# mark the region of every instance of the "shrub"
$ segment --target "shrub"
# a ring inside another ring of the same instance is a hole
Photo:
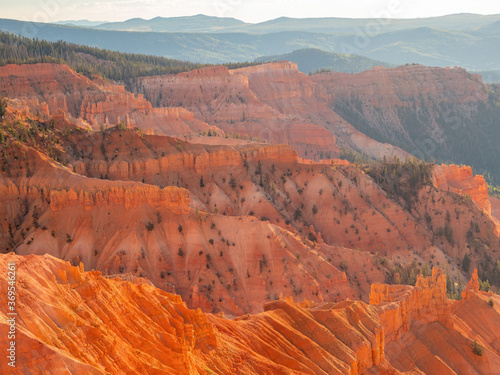
[[[491,307],[493,308],[494,306],[494,302],[492,298],[490,298],[488,302]]]
[[[299,208],[297,208],[294,213],[294,220],[298,220],[301,217],[302,213],[301,209]]]
[[[453,235],[453,230],[449,224],[448,222],[446,223],[445,224],[444,231],[447,241],[452,245],[454,245]]]
[[[465,253],[462,263],[462,268],[466,273],[467,271],[468,273],[471,262],[470,258],[467,253],[466,255]]]
[[[347,271],[348,267],[347,262],[344,260],[342,260],[339,265],[340,270],[345,271],[343,272]]]
[[[491,287],[490,283],[487,279],[486,281],[480,281],[480,290],[483,291],[487,292],[490,291]]]
[[[478,341],[475,340],[472,346],[473,353],[479,356],[482,356],[483,354],[483,349],[481,345],[476,342]]]
[[[146,229],[149,231],[152,231],[154,228],[154,223],[150,222],[149,221],[146,225]]]

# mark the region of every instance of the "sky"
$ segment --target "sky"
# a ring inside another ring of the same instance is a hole
[[[159,16],[164,17],[173,17],[203,14],[221,17],[232,17],[251,23],[261,22],[283,16],[296,18],[313,17],[338,17],[361,18],[381,17],[388,18],[412,18],[436,16],[458,13],[500,14],[500,0],[356,0],[352,1],[340,0],[15,0],[0,0],[0,18],[7,18],[39,22],[53,22],[65,20],[121,21],[137,17],[149,19]]]

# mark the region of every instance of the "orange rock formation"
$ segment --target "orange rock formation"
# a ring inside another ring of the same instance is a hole
[[[201,131],[220,130],[194,118],[194,114],[182,108],[153,108],[151,104],[140,95],[136,96],[126,91],[123,86],[115,85],[98,78],[90,79],[73,71],[67,65],[47,64],[8,65],[0,68],[0,91],[8,93],[9,97],[17,99],[20,103],[13,102],[14,105],[25,105],[32,109],[33,113],[37,111],[42,114],[54,115],[61,111],[69,117],[83,121],[82,125],[90,126],[93,130],[98,130],[102,127],[112,126],[122,122],[129,128],[138,127],[145,130],[155,131],[161,134],[180,135]]]
[[[491,216],[491,204],[488,195],[488,187],[483,176],[479,175],[473,176],[472,168],[468,166],[446,165],[435,166],[433,173],[433,181],[435,186],[443,190],[448,190],[463,195],[468,195],[478,206],[482,210],[490,216]]]
[[[216,125],[229,134],[243,134],[273,143],[288,143],[296,149],[300,156],[317,160],[334,157],[340,154],[340,146],[354,147],[376,157],[397,155],[404,158],[409,155],[393,145],[379,143],[359,132],[328,107],[329,99],[325,89],[297,70],[297,64],[285,62],[260,65],[228,71],[225,67],[207,68],[175,75],[140,78],[136,90],[157,106],[181,106],[193,112],[198,119]]]
[[[145,100],[97,79],[89,80],[57,66],[38,65],[27,68],[10,67],[20,86],[6,86],[11,92],[6,120],[1,122],[0,163],[0,249],[18,254],[0,255],[0,265],[12,260],[19,265],[19,305],[23,310],[20,338],[20,363],[28,364],[19,373],[38,369],[81,373],[256,374],[327,374],[468,373],[491,374],[499,365],[497,296],[478,291],[475,273],[460,302],[446,299],[446,279],[436,268],[428,278],[416,277],[416,286],[384,285],[383,280],[398,281],[411,266],[416,275],[427,266],[447,265],[452,270],[462,269],[465,253],[470,257],[472,268],[497,259],[499,240],[494,234],[495,222],[481,211],[489,206],[484,182],[466,168],[438,166],[434,170],[434,187],[428,184],[409,192],[387,189],[378,176],[347,162],[310,155],[304,160],[291,145],[269,145],[246,139],[192,136],[181,139],[114,127],[99,132],[84,130],[80,125],[92,118],[106,121],[102,114],[114,110],[102,92],[115,93],[117,113],[140,112]],[[194,117],[213,115],[213,123],[227,130],[240,125],[246,131],[249,122],[216,119],[255,105],[257,127],[273,126],[277,134],[305,154],[309,146],[320,142],[324,154],[337,144],[363,144],[345,123],[327,124],[333,117],[325,90],[288,64],[275,64],[232,71],[220,67],[146,80],[161,103],[173,87],[170,100],[179,95],[192,105]],[[5,275],[0,275],[0,306],[5,303]],[[475,339],[485,349],[481,359],[470,348]],[[53,257],[102,272],[85,272]],[[481,209],[454,193],[469,194]],[[31,74],[44,73],[39,84]],[[53,117],[36,116],[36,108]],[[69,88],[61,84],[69,73]],[[36,361],[32,354],[35,350],[43,355]],[[276,116],[274,126],[265,116]],[[294,304],[290,298],[307,301]],[[11,85],[4,75],[3,85]]]
[[[0,225],[1,246],[7,251],[15,248],[19,254],[50,254],[108,274],[127,273],[150,279],[154,285],[181,295],[190,307],[234,315],[259,312],[264,302],[283,295],[305,298],[314,302],[337,301],[344,297],[368,299],[371,283],[384,280],[385,272],[391,272],[395,258],[404,265],[414,261],[432,265],[450,260],[461,265],[470,222],[484,221],[479,211],[448,198],[447,191],[422,189],[413,213],[408,212],[369,177],[353,165],[343,162],[299,163],[296,152],[289,146],[256,144],[192,144],[175,138],[153,135],[141,135],[133,131],[114,128],[104,132],[89,133],[82,131],[66,119],[56,119],[53,130],[49,121],[36,126],[47,127],[48,137],[56,141],[47,146],[45,138],[17,146],[15,140],[5,152],[4,172],[0,181],[1,213],[5,219]],[[449,219],[454,232],[453,243],[448,243],[437,231]],[[485,230],[473,235],[481,242],[489,241],[489,249],[496,249],[498,241]],[[65,160],[66,166],[56,163],[53,154],[53,146],[67,150],[58,160]],[[460,219],[447,218],[447,211],[460,211]],[[420,219],[427,213],[432,221],[428,224]],[[23,126],[32,127],[34,122],[26,121]],[[492,224],[485,220],[484,228]]]
[[[232,320],[187,309],[180,297],[149,286],[101,276],[100,272],[83,272],[83,266],[76,267],[50,256],[21,256],[0,254],[0,265],[6,269],[7,263],[16,264],[16,364],[16,369],[9,368],[6,361],[0,362],[0,371],[18,374],[41,372],[48,373],[74,372],[90,374],[128,374],[145,373],[196,375],[244,373],[249,374],[348,374],[352,375],[413,373],[428,374],[493,374],[500,364],[500,354],[495,334],[500,323],[500,314],[486,299],[492,298],[494,304],[500,302],[497,295],[487,295],[472,288],[463,301],[446,300],[446,279],[436,268],[431,277],[419,277],[416,287],[378,284],[373,286],[369,305],[362,302],[350,301],[312,305],[305,301],[297,305],[290,299],[266,303],[263,313],[254,316],[244,315]],[[1,331],[5,332],[9,327],[6,322],[7,295],[3,292],[0,296]],[[471,343],[476,339],[483,348],[483,356],[474,355]],[[6,291],[8,277],[0,274],[0,287]]]

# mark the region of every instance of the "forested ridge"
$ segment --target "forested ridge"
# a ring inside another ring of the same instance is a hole
[[[0,32],[0,66],[12,64],[58,63],[66,64],[76,71],[88,76],[96,74],[113,81],[128,83],[135,78],[143,76],[174,74],[214,65],[189,62],[157,56],[128,53],[124,53],[61,41],[55,42],[27,38],[8,33]],[[261,64],[254,62],[245,62],[243,63],[228,63],[224,65],[231,69],[245,66]]]

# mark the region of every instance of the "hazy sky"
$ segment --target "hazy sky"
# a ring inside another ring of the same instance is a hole
[[[409,18],[433,16],[458,13],[500,14],[500,0],[354,0],[347,4],[348,0],[194,0],[17,0],[1,0],[0,17],[43,22],[80,19],[118,21],[136,17],[148,19],[159,16],[169,17],[204,14],[222,17],[233,17],[248,22],[259,22],[283,16],[294,17],[378,17]]]

